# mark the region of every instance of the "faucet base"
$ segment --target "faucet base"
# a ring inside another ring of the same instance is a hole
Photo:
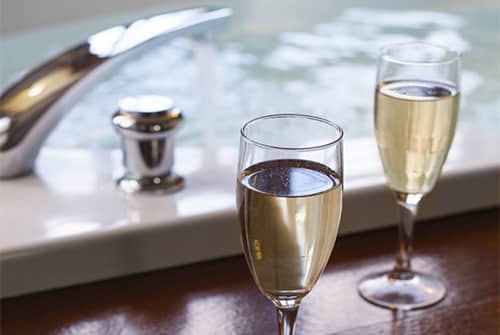
[[[35,173],[33,167],[29,167],[27,168],[22,170],[16,171],[13,173],[12,174],[8,173],[2,174],[0,171],[0,182],[19,178],[23,178],[31,175]]]
[[[178,191],[184,187],[184,178],[172,173],[166,175],[149,177],[135,178],[126,175],[122,177],[117,180],[117,185],[120,190],[126,193],[147,192],[151,192],[172,193]]]

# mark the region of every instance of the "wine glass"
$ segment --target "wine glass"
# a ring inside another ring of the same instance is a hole
[[[339,126],[323,118],[297,114],[276,114],[257,118],[245,123],[241,130],[237,186],[237,204],[241,230],[241,243],[249,269],[260,291],[273,302],[277,309],[280,335],[293,335],[296,316],[301,301],[316,283],[327,263],[333,248],[338,232],[341,212],[343,183],[342,143],[343,131]]]
[[[394,268],[390,271],[368,276],[360,282],[358,289],[361,296],[370,302],[386,308],[408,310],[429,306],[443,299],[447,290],[439,279],[431,275],[413,271],[411,267],[412,241],[414,222],[420,200],[433,189],[445,161],[454,136],[459,106],[459,93],[460,57],[458,53],[445,47],[419,42],[390,45],[383,48],[379,57],[375,103],[375,130],[379,151],[389,186],[394,194],[401,213],[399,232],[399,248]]]

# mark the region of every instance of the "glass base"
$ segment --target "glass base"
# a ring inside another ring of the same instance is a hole
[[[369,302],[382,307],[396,310],[409,310],[427,307],[437,303],[443,299],[446,293],[446,289],[440,280],[432,276],[423,273],[415,272],[406,279],[396,279],[391,277],[389,271],[368,276],[362,279],[358,286],[358,291],[361,296]]]

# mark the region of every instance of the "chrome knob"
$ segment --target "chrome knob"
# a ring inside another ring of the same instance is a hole
[[[185,181],[182,177],[175,175],[172,171],[174,160],[174,135],[178,130],[183,117],[180,109],[174,106],[172,99],[163,96],[149,95],[141,95],[143,96],[127,97],[118,102],[119,110],[112,116],[112,123],[116,131],[121,137],[123,156],[123,162],[125,170],[124,175],[117,180],[117,184],[120,189],[128,193],[140,191],[168,191],[172,192],[181,189]]]

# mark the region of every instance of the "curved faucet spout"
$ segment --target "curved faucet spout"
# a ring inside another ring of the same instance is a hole
[[[231,15],[231,10],[227,8],[200,7],[176,11],[137,20],[129,24],[116,26],[93,35],[83,43],[62,53],[24,75],[0,95],[0,178],[10,178],[25,174],[31,170],[42,145],[50,133],[83,93],[117,65],[132,56],[179,36],[196,36],[216,33],[224,29]]]

